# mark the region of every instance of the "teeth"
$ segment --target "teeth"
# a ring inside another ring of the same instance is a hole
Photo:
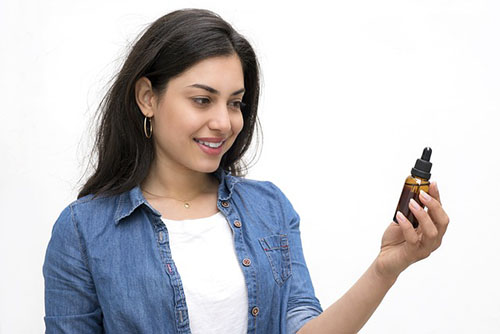
[[[223,143],[224,142],[214,143],[210,142],[206,142],[195,139],[195,141],[196,141],[204,145],[212,148],[216,148],[220,147]]]

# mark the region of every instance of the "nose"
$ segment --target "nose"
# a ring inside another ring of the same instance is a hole
[[[211,109],[210,118],[208,125],[211,130],[218,131],[224,133],[228,133],[231,129],[231,125],[230,110],[228,110],[228,106],[222,103],[221,104]]]

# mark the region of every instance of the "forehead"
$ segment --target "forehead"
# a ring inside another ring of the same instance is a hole
[[[220,56],[204,59],[192,66],[175,78],[171,80],[173,85],[185,87],[197,83],[202,83],[217,88],[222,91],[243,88],[244,78],[242,66],[239,57],[235,54],[228,56]]]

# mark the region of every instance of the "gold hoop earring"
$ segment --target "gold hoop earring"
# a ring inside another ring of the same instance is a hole
[[[144,132],[147,139],[151,138],[153,130],[152,125],[152,117],[149,117],[145,116],[144,121]],[[149,119],[149,133],[148,135],[147,126],[147,122]]]

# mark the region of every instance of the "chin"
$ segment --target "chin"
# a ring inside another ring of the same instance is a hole
[[[203,164],[203,166],[198,166],[194,168],[193,169],[199,172],[206,173],[210,173],[215,172],[218,168],[220,164],[220,160],[219,160],[216,162]]]

